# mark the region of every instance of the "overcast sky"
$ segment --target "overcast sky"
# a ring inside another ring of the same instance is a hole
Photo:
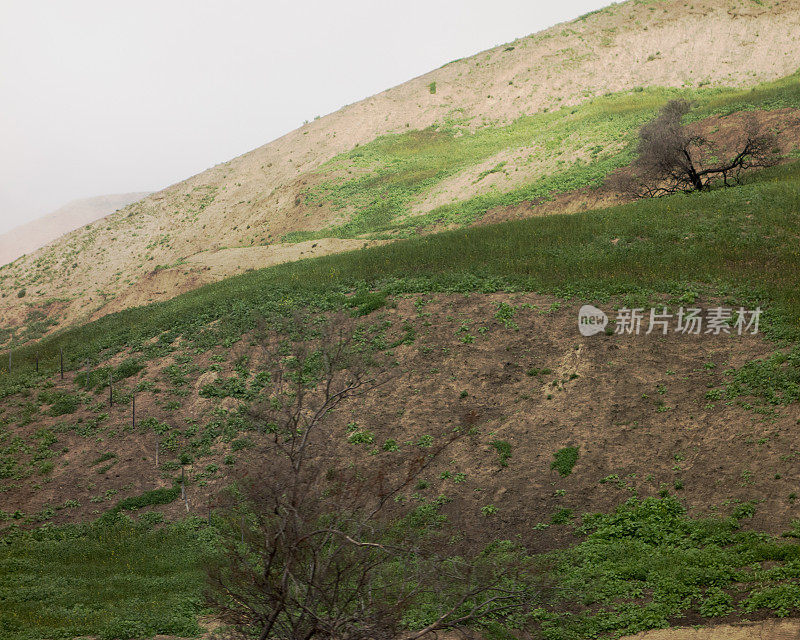
[[[126,0],[0,0],[0,233],[49,212],[73,199],[111,193],[157,190],[270,141],[314,118],[424,73],[447,62],[542,29],[608,4],[608,0],[336,0]]]

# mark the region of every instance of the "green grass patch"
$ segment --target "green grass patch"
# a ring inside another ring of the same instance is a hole
[[[170,488],[163,488],[147,491],[137,496],[133,496],[122,500],[114,507],[108,511],[106,515],[113,515],[123,511],[134,511],[150,505],[161,505],[170,503],[177,499],[180,494],[180,484],[175,484]]]
[[[752,396],[762,399],[770,404],[782,404],[786,405],[800,401],[800,347],[795,346],[789,353],[780,351],[767,358],[748,362],[733,374],[731,382],[727,385],[726,392],[727,397]]]
[[[289,233],[284,241],[298,241],[329,237],[349,238],[366,235],[377,237],[412,236],[433,225],[467,225],[494,207],[512,206],[524,201],[551,199],[555,194],[601,184],[611,171],[632,162],[638,128],[653,116],[669,99],[686,98],[698,104],[692,119],[753,109],[771,110],[787,107],[800,107],[800,76],[794,75],[747,90],[724,88],[649,88],[604,96],[553,112],[526,115],[505,126],[485,126],[472,130],[465,121],[449,120],[439,126],[383,136],[329,160],[319,171],[329,178],[304,193],[308,204],[326,204],[347,218],[347,222],[318,231]],[[512,186],[439,207],[424,215],[411,215],[411,205],[432,191],[446,179],[488,161],[497,154],[512,151],[519,157],[512,169],[505,160],[478,173],[474,183],[498,171],[528,171],[531,177]]]
[[[606,302],[616,295],[624,302],[640,304],[661,293],[684,305],[700,295],[718,295],[752,308],[759,304],[764,310],[762,327],[775,337],[796,338],[800,332],[800,289],[797,285],[800,262],[797,233],[800,204],[800,163],[775,168],[753,176],[746,185],[699,194],[641,201],[600,211],[525,220],[431,235],[364,250],[284,264],[226,279],[166,301],[105,316],[97,321],[65,331],[15,351],[16,373],[0,376],[0,397],[26,389],[40,380],[32,372],[36,353],[55,356],[62,346],[69,368],[112,354],[124,348],[145,349],[144,343],[155,336],[165,345],[182,335],[198,350],[237,342],[243,333],[256,327],[259,317],[290,316],[298,307],[320,312],[364,305],[365,312],[395,294],[425,292],[465,292],[528,291]],[[353,292],[379,292],[354,300]]]
[[[48,414],[52,416],[59,416],[74,413],[80,405],[80,399],[76,396],[60,390],[44,390],[38,396],[39,402],[51,405]]]
[[[613,637],[671,625],[670,621],[689,616],[709,622],[726,615],[745,616],[755,613],[782,616],[799,614],[800,546],[792,539],[779,539],[762,533],[741,530],[737,518],[692,519],[678,500],[668,495],[664,498],[630,499],[609,514],[583,514],[574,530],[583,539],[572,547],[533,557],[532,568],[546,573],[545,584],[557,585],[553,599],[542,600],[535,592],[526,597],[528,612],[488,621],[493,633],[504,635],[523,628],[546,640],[581,640],[594,637]],[[199,631],[196,620],[202,610],[203,565],[215,552],[215,530],[196,518],[156,528],[118,515],[87,524],[43,527],[25,533],[13,525],[0,540],[0,633],[9,640],[39,640],[93,635],[105,640],[119,637],[144,639],[157,633],[193,636]],[[420,628],[436,617],[437,601],[422,597],[403,614],[409,628]],[[516,557],[513,543],[498,540],[483,551],[497,564]],[[570,509],[561,509],[551,517],[554,524],[569,525],[574,519]],[[530,584],[530,578],[510,573],[508,587],[514,587],[518,578]]]
[[[150,637],[159,633],[190,637],[199,634],[197,616],[201,609],[202,570],[199,560],[205,552],[202,538],[191,521],[155,529],[118,518],[110,522],[60,527],[44,527],[30,532],[8,531],[0,541],[0,634],[6,640],[29,640],[60,639],[91,635],[103,640]]]
[[[508,461],[512,456],[512,447],[509,442],[502,440],[493,440],[490,444],[496,451],[499,458],[500,467],[508,467]]]
[[[549,640],[575,640],[594,637],[616,637],[654,628],[669,627],[671,620],[692,614],[711,620],[733,613],[744,615],[758,611],[778,616],[796,614],[800,609],[797,582],[800,577],[800,546],[783,542],[764,534],[740,530],[736,519],[693,519],[687,516],[685,509],[674,497],[629,500],[612,513],[584,515],[579,531],[587,536],[584,541],[572,548],[551,555],[562,591],[561,603],[538,613],[543,637]]]

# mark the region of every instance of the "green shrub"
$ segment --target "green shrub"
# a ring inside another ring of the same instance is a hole
[[[567,524],[571,521],[573,517],[573,513],[571,509],[563,508],[556,512],[555,512],[551,518],[551,524],[556,525],[563,524]]]
[[[120,363],[120,365],[113,370],[113,380],[118,381],[134,376],[145,368],[145,366],[138,358],[132,357],[128,357]]]
[[[357,315],[364,316],[385,306],[387,301],[387,291],[374,291],[362,290],[352,296],[348,300],[348,305],[356,310]]]
[[[579,448],[570,446],[561,449],[554,453],[554,459],[551,465],[551,469],[558,471],[560,475],[565,477],[571,474],[574,467],[577,462],[579,455]]]
[[[503,440],[493,440],[490,444],[497,452],[499,457],[500,467],[508,467],[508,461],[512,456],[512,448],[510,443]]]
[[[734,609],[732,605],[732,597],[727,593],[718,587],[708,587],[698,609],[699,613],[703,616],[711,618],[725,616],[732,612]]]
[[[254,392],[248,388],[246,381],[239,377],[229,377],[231,378],[220,379],[212,383],[207,384],[202,387],[199,393],[200,397],[211,398],[221,398],[230,397],[244,399],[250,398],[254,396]]]
[[[231,451],[235,452],[241,450],[254,447],[255,443],[249,438],[244,437],[231,441]]]
[[[374,435],[371,431],[367,430],[363,430],[357,431],[348,436],[348,441],[352,444],[370,444],[374,442]]]
[[[106,513],[108,514],[115,514],[124,511],[137,510],[150,505],[159,505],[171,503],[180,495],[180,486],[176,484],[171,488],[161,488],[145,492],[142,494],[121,500],[118,504]]]

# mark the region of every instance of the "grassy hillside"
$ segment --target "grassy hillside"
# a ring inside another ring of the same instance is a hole
[[[800,68],[800,12],[795,3],[742,0],[660,0],[656,3],[632,0],[460,60],[305,125],[282,138],[150,196],[116,214],[66,236],[55,244],[0,269],[0,347],[111,312],[156,301],[241,272],[282,261],[352,249],[373,238],[406,236],[481,221],[487,209],[529,202],[516,215],[537,215],[552,194],[596,185],[613,169],[628,162],[633,131],[668,95],[696,96],[709,114],[739,104],[742,108],[796,106],[796,96],[775,100],[741,90],[786,77]],[[22,331],[37,322],[36,331]]]
[[[37,530],[34,534],[17,533],[5,536],[0,551],[0,600],[4,604],[0,613],[0,631],[7,640],[30,640],[46,638],[70,638],[91,634],[106,640],[119,638],[148,637],[157,632],[193,637],[198,632],[197,615],[201,599],[202,577],[197,564],[210,546],[203,544],[203,528],[188,522],[157,529],[143,519],[137,524],[130,522],[105,522]]]
[[[385,382],[324,412],[312,463],[324,494],[336,492],[337,470],[376,467],[381,484],[424,460],[419,476],[393,496],[391,538],[414,526],[436,538],[446,565],[472,553],[492,566],[515,567],[504,584],[527,605],[516,614],[481,621],[486,640],[611,638],[661,627],[800,616],[800,171],[800,8],[789,2],[738,0],[632,0],[469,57],[313,122],[263,147],[153,195],[0,270],[0,636],[14,640],[197,637],[211,615],[203,595],[205,571],[219,560],[226,539],[252,563],[253,513],[223,497],[239,478],[278,478],[264,442],[276,423],[254,417],[283,378],[321,386],[323,330],[335,324],[351,333],[353,354]],[[785,164],[749,174],[737,187],[631,202],[607,179],[633,161],[637,130],[671,98],[691,99],[693,124],[725,155],[750,115],[777,135]],[[620,307],[762,308],[761,334],[616,334],[613,313]],[[403,610],[403,627],[420,630],[438,617],[453,583],[436,593],[420,591]],[[583,338],[575,325],[579,307],[599,305],[613,320],[605,333]],[[378,581],[406,573],[399,554],[380,572]]]
[[[651,200],[599,211],[521,221],[433,235],[375,248],[278,266],[227,279],[161,303],[119,312],[12,352],[12,360],[29,373],[37,355],[52,370],[56,354],[63,349],[69,369],[89,359],[96,361],[125,347],[136,348],[165,332],[167,342],[177,338],[235,341],[254,324],[255,314],[288,314],[295,308],[321,310],[350,305],[382,305],[386,293],[523,290],[604,301],[611,296],[627,296],[642,303],[658,293],[690,299],[702,293],[729,297],[743,303],[763,305],[773,334],[796,337],[800,315],[800,292],[797,287],[800,259],[796,234],[800,196],[800,165],[794,164],[761,173],[741,188]],[[360,292],[356,298],[347,298],[354,291]]]
[[[436,234],[380,247],[279,266],[229,279],[151,306],[127,310],[58,334],[12,354],[12,373],[1,376],[0,480],[6,529],[0,563],[4,586],[1,624],[18,640],[91,634],[110,639],[120,634],[191,633],[202,607],[197,557],[214,552],[214,529],[206,526],[206,497],[226,484],[226,469],[249,468],[257,438],[243,413],[264,383],[254,333],[264,319],[269,327],[300,309],[313,316],[342,310],[360,317],[359,341],[370,354],[395,361],[408,380],[378,399],[336,412],[330,441],[347,455],[391,455],[395,447],[422,447],[436,425],[458,424],[476,412],[475,439],[408,496],[409,504],[442,504],[442,512],[465,529],[499,540],[518,535],[560,590],[520,619],[493,622],[487,634],[502,638],[521,624],[554,640],[613,636],[669,625],[797,614],[798,535],[796,406],[800,400],[798,212],[800,208],[800,163],[760,172],[741,187],[648,201],[575,215],[548,217]],[[574,310],[583,301],[612,306],[739,304],[764,307],[769,344],[759,339],[682,343],[680,338],[627,343],[624,338],[579,339],[574,327]],[[162,512],[177,520],[186,515],[173,487],[184,467],[194,516],[185,524],[152,530]],[[109,588],[90,611],[81,595],[98,575]],[[434,610],[423,602],[406,613],[409,626],[424,625]],[[56,355],[63,348],[68,369],[64,383],[58,375]],[[106,404],[108,371],[115,375],[114,406]],[[100,517],[98,524],[61,529],[67,521]],[[129,423],[132,393],[140,410],[137,428]],[[159,467],[151,459],[155,435],[163,444]],[[46,587],[25,586],[42,573],[53,577]],[[146,599],[154,587],[172,594],[166,601]],[[350,438],[351,419],[370,437]],[[71,561],[79,551],[87,551],[78,568]],[[142,552],[157,538],[159,553]]]
[[[537,560],[550,567],[564,589],[554,600],[516,618],[498,617],[484,629],[487,637],[509,639],[523,625],[539,631],[546,640],[581,640],[598,637],[610,638],[647,629],[667,627],[692,612],[708,620],[732,620],[731,614],[769,613],[780,617],[797,612],[800,546],[767,536],[739,531],[737,519],[691,519],[675,498],[631,499],[611,514],[585,514],[576,529],[583,540],[572,548],[540,556]],[[135,524],[129,520],[50,529],[32,535],[18,534],[0,549],[0,575],[3,579],[0,629],[8,640],[35,640],[93,635],[103,640],[148,637],[158,633],[193,638],[200,630],[196,618],[205,611],[201,598],[202,573],[197,563],[214,555],[215,527],[198,519],[156,530],[145,522]],[[407,612],[406,619],[412,630],[429,622],[436,607],[424,604]]]
[[[638,88],[631,92],[606,95],[576,106],[523,117],[506,126],[486,126],[470,131],[470,122],[453,119],[438,127],[385,136],[326,162],[319,171],[323,177],[333,176],[304,192],[309,205],[327,205],[349,219],[341,224],[314,232],[296,232],[283,237],[292,241],[334,237],[354,237],[366,234],[377,237],[409,236],[436,227],[472,224],[492,208],[553,199],[557,194],[600,185],[613,170],[631,164],[638,129],[670,99],[684,98],[695,102],[694,120],[754,110],[800,109],[800,73],[789,77],[746,90],[727,88],[701,89]],[[420,207],[426,193],[436,192],[454,176],[462,176],[462,181],[448,187],[453,203]],[[506,179],[483,189],[482,182],[497,173]],[[471,191],[479,194],[468,198]]]

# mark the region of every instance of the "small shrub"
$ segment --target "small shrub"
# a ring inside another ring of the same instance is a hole
[[[558,471],[561,476],[565,477],[571,474],[574,467],[577,462],[579,455],[579,451],[578,447],[565,447],[554,453],[554,459],[551,465],[551,469]]]
[[[551,524],[555,525],[564,524],[568,524],[573,517],[573,513],[571,509],[566,508],[562,508],[553,514],[551,518]]]
[[[718,587],[710,587],[706,592],[704,599],[700,602],[699,613],[705,617],[719,617],[727,615],[733,611],[732,602],[732,597],[727,593]]]
[[[364,316],[372,312],[385,306],[387,301],[387,291],[360,291],[348,299],[348,306],[355,308],[355,315]]]
[[[490,445],[497,451],[500,461],[500,467],[508,467],[508,459],[512,457],[512,448],[509,442],[502,440],[494,440]]]
[[[370,444],[374,442],[374,435],[371,431],[367,430],[357,431],[353,433],[348,437],[348,441],[352,444]]]
[[[113,372],[113,378],[115,381],[125,379],[137,374],[145,368],[145,366],[138,358],[130,357],[124,360],[120,364]]]
[[[732,513],[732,517],[738,520],[746,518],[752,518],[756,510],[756,505],[752,502],[745,502],[737,505],[734,509]]]
[[[422,448],[429,448],[433,445],[434,439],[431,435],[427,434],[420,436],[416,444]]]
[[[107,452],[102,454],[90,463],[90,467],[100,463],[105,462],[112,459],[117,458],[117,454],[111,452]]]
[[[107,513],[114,514],[124,511],[137,510],[150,505],[158,505],[172,503],[180,494],[180,487],[177,483],[171,488],[161,488],[145,492],[141,495],[128,498],[122,500]]]
[[[78,397],[62,391],[50,391],[46,390],[39,394],[39,401],[43,403],[51,405],[48,414],[55,417],[74,413],[80,405],[80,401]]]
[[[504,302],[497,303],[497,310],[494,317],[504,325],[507,329],[517,330],[519,329],[518,325],[513,319],[517,312],[517,310],[514,306]]]
[[[235,452],[241,450],[254,447],[253,441],[248,438],[244,437],[231,441],[231,450]]]

